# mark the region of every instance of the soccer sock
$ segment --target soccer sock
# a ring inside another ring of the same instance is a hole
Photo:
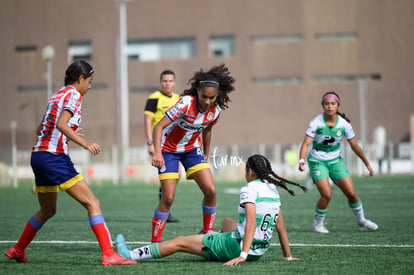
[[[23,253],[25,248],[29,245],[43,225],[43,224],[39,222],[32,216],[28,221],[15,247],[17,253],[21,254]]]
[[[169,215],[169,212],[162,212],[156,209],[154,212],[154,216],[152,222],[152,234],[151,241],[152,243],[159,242],[161,241],[162,233]]]
[[[316,225],[323,224],[327,213],[327,209],[322,209],[324,210],[316,208],[315,208],[314,225]]]
[[[105,221],[103,215],[99,214],[89,218],[90,225],[92,230],[96,237],[100,246],[103,255],[107,256],[111,256],[115,253],[113,249],[110,234],[106,226]]]
[[[216,206],[208,206],[204,204],[202,205],[203,215],[203,231],[207,233],[208,232],[212,230],[213,230],[216,213]]]
[[[359,202],[353,203],[349,203],[349,205],[353,212],[356,218],[357,222],[359,222],[363,220],[365,220],[363,206],[361,200],[357,201]]]
[[[159,251],[159,243],[152,243],[152,244],[144,246],[140,248],[135,249],[130,252],[131,259],[134,260],[139,261],[149,259],[155,259],[162,258],[162,257]]]

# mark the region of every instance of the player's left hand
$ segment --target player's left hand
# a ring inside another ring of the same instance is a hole
[[[238,257],[228,261],[222,265],[236,265],[242,262],[246,261],[246,259],[240,256]]]
[[[373,170],[371,166],[367,166],[367,168],[369,172],[369,176],[372,177],[374,176],[374,174]]]
[[[291,257],[285,257],[283,258],[281,259],[283,260],[288,261],[301,260],[299,258]]]
[[[152,161],[152,166],[153,166],[160,169],[164,166],[164,160],[162,156],[162,154],[160,154],[154,153]]]

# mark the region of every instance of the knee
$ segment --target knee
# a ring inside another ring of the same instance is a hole
[[[179,236],[175,238],[172,240],[174,243],[175,248],[176,246],[177,251],[183,251],[184,248],[186,243],[185,238],[185,236]]]
[[[42,216],[41,218],[44,222],[45,221],[49,219],[55,215],[57,211],[57,208],[55,207],[51,207],[53,208],[42,208],[40,212],[41,212]]]
[[[173,203],[174,199],[174,195],[168,194],[163,193],[161,198],[161,202],[166,206],[170,208]]]
[[[331,199],[332,195],[330,194],[322,194],[321,196],[321,200],[323,200],[327,203],[329,203]]]
[[[355,193],[350,193],[348,196],[348,201],[351,203],[355,203],[359,201],[359,199],[358,195],[354,192]]]
[[[100,203],[98,199],[94,196],[87,201],[81,204],[89,211],[90,210],[100,211]]]
[[[216,190],[214,185],[210,188],[205,189],[203,193],[204,193],[205,198],[209,200],[213,200],[216,199]]]

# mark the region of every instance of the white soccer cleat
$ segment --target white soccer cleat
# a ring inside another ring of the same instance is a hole
[[[329,231],[323,224],[316,224],[318,225],[313,225],[312,231],[318,233],[322,233],[326,234],[330,232]]]
[[[361,227],[363,227],[371,231],[374,231],[378,229],[378,225],[375,223],[367,219],[364,220],[360,221],[359,220],[358,225]]]

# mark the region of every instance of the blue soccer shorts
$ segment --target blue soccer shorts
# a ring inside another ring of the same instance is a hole
[[[203,169],[209,168],[208,162],[205,158],[202,148],[196,148],[189,151],[183,152],[171,152],[163,151],[162,153],[164,160],[164,166],[160,169],[158,169],[159,177],[160,180],[173,179],[179,179],[179,162],[181,162],[185,169],[186,173],[186,178],[190,179],[192,174],[199,171]]]
[[[62,153],[58,154],[44,151],[32,152],[31,157],[31,164],[35,179],[36,186],[34,192],[37,193],[41,193],[58,192],[58,190],[65,191],[69,189],[83,179],[83,176],[78,172],[76,170],[73,163],[68,155]]]

